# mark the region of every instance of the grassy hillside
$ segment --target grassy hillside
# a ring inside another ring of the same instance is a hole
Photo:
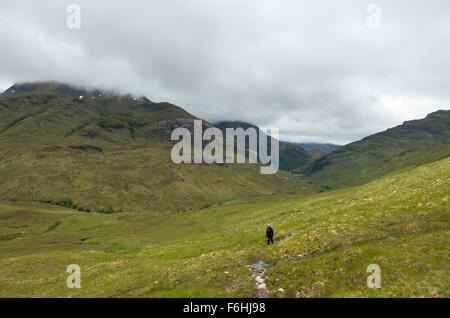
[[[415,165],[444,158],[450,155],[450,110],[441,110],[430,114],[424,119],[409,121],[391,129],[367,137],[361,140],[342,147],[320,158],[314,163],[309,180],[322,185],[334,187],[351,186],[365,183],[390,172],[404,168],[411,165]]]
[[[0,297],[114,297],[238,297],[263,295],[279,297],[450,297],[450,261],[449,257],[450,229],[449,216],[450,158],[438,161],[392,173],[365,185],[303,197],[280,195],[243,201],[237,201],[196,211],[181,213],[134,213],[126,212],[108,215],[96,213],[84,213],[40,203],[20,202],[0,202]],[[82,289],[68,289],[65,284],[67,278],[66,265],[75,263],[81,266]],[[366,288],[366,269],[369,264],[378,264],[381,269],[381,289]],[[265,245],[264,224],[271,222],[274,226],[277,244],[269,246]],[[256,289],[257,280],[264,282],[266,288]]]
[[[51,82],[15,85],[0,96],[0,200],[72,202],[72,207],[83,210],[90,210],[173,211],[202,207],[234,199],[242,199],[279,193],[310,193],[313,188],[303,184],[286,173],[281,172],[275,175],[260,175],[258,165],[217,165],[189,164],[177,165],[172,162],[170,156],[171,149],[170,134],[173,128],[180,126],[189,127],[195,117],[177,106],[167,103],[154,103],[144,97],[123,96],[115,93],[96,90],[89,91]]]

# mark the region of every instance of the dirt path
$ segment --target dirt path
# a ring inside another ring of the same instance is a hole
[[[278,237],[274,240],[274,244],[276,244],[282,240],[283,240],[290,237],[297,235],[297,233],[296,232],[292,232],[286,235],[283,235]]]
[[[21,231],[23,233],[29,233],[26,231],[22,229],[26,226],[22,226],[17,228],[16,229],[16,230]]]
[[[263,261],[264,260],[260,260],[255,263],[250,265],[248,265],[252,270],[252,277],[254,278],[257,289],[257,297],[260,298],[267,298],[269,294],[269,292],[266,285],[264,281],[264,274],[268,264]]]
[[[266,284],[264,280],[264,276],[266,269],[269,265],[269,264],[260,259],[258,261],[250,265],[246,265],[252,270],[252,276],[255,282],[257,289],[257,298],[269,298],[269,291]],[[335,251],[341,250],[346,248],[350,246],[342,246],[333,249],[314,254],[300,254],[294,258],[290,258],[290,260],[297,259],[295,260],[300,260],[317,257],[318,256]],[[278,237],[274,242],[275,244],[286,238],[291,237],[297,235],[297,233],[293,232],[292,233]],[[368,240],[371,242],[378,242],[386,240],[391,240],[396,239],[394,236],[390,235],[389,236],[374,240]],[[362,243],[358,242],[354,244]],[[278,289],[281,291],[283,289]]]
[[[269,291],[266,284],[265,285],[264,276],[266,269],[269,265],[261,259],[256,262],[250,265],[246,266],[252,269],[252,276],[255,282],[257,289],[257,298],[265,298],[269,297]],[[294,231],[286,235],[279,236],[274,240],[274,244],[278,243],[282,240],[297,235]]]

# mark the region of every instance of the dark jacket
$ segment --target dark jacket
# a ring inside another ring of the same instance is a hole
[[[266,229],[266,237],[273,237],[274,233],[273,229],[270,227]]]

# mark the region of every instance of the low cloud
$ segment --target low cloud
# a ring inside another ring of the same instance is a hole
[[[151,100],[173,102],[199,117],[212,121],[229,119],[249,121],[263,127],[278,127],[284,140],[346,143],[439,109],[450,109],[448,83],[450,47],[450,5],[448,1],[367,1],[353,0],[335,1],[193,0],[149,1],[121,0],[112,2],[105,0],[73,1],[37,1],[3,0],[0,4],[0,87],[4,88],[14,82],[53,80],[147,96]],[[81,10],[81,29],[69,29],[66,24],[67,6],[72,3],[79,3]],[[380,9],[380,28],[369,28],[366,23],[368,3],[375,3]]]

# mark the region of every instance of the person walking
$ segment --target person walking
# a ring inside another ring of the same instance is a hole
[[[267,244],[270,245],[272,243],[273,245],[274,241],[273,240],[274,232],[270,224],[267,224],[266,229]]]

